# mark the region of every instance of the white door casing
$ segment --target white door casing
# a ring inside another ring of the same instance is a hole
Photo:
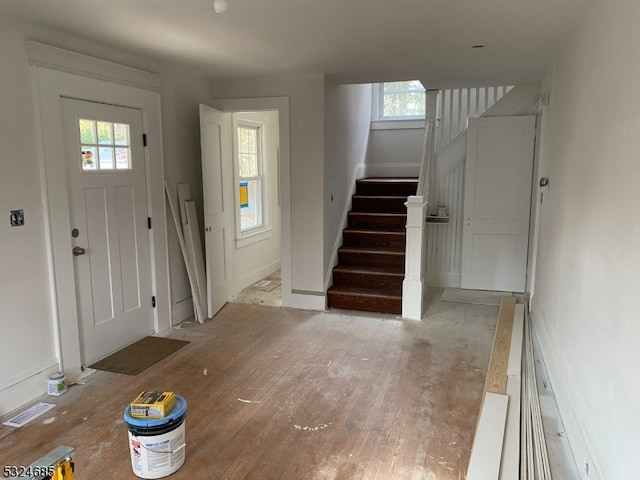
[[[231,149],[231,114],[221,112],[206,105],[200,105],[200,119],[203,183],[205,240],[207,289],[208,318],[213,317],[229,299],[231,294],[231,249],[234,236],[233,210],[233,179]]]
[[[529,233],[531,192],[535,129],[535,116],[518,116],[514,117],[485,117],[470,119],[467,137],[467,157],[465,170],[464,211],[461,287],[467,289],[525,292]]]
[[[151,333],[154,327],[153,318],[151,277],[150,242],[147,220],[148,215],[145,159],[143,143],[143,119],[141,110],[71,99],[62,99],[62,104],[71,228],[78,234],[72,240],[73,247],[82,247],[86,253],[74,257],[75,281],[83,363],[89,364]],[[129,125],[130,135],[131,169],[94,171],[83,170],[78,122],[81,118]]]

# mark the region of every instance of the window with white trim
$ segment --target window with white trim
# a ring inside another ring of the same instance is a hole
[[[236,150],[239,196],[239,231],[240,237],[265,227],[264,216],[263,175],[263,155],[261,126],[247,123],[239,122],[236,129]]]
[[[374,120],[390,121],[399,120],[420,120],[425,118],[426,102],[425,89],[419,80],[413,80],[412,81],[388,82],[376,84],[374,90],[375,100],[374,98],[375,111]]]

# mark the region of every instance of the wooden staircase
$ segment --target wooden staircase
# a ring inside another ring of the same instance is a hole
[[[402,313],[402,286],[405,271],[406,211],[405,203],[408,196],[416,194],[418,180],[414,178],[367,178],[356,181],[356,193],[352,198],[352,210],[348,214],[348,226],[343,232],[343,244],[338,251],[338,264],[333,270],[333,285],[328,291],[328,307],[396,314]]]

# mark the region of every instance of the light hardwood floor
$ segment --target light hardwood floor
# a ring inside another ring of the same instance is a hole
[[[192,342],[136,377],[98,371],[60,397],[44,397],[38,400],[55,403],[57,407],[18,430],[0,424],[0,465],[26,465],[62,443],[77,448],[75,479],[133,479],[123,409],[142,390],[157,389],[175,391],[188,400],[186,461],[170,479],[394,479],[459,480],[464,478],[470,454],[498,312],[498,307],[440,302],[440,288],[431,292],[427,318],[420,322],[400,320],[392,316],[340,311],[314,312],[230,302],[213,320],[175,330],[172,336]]]

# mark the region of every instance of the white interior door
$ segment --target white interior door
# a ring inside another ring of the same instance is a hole
[[[231,297],[231,251],[234,234],[233,210],[233,181],[231,147],[231,114],[223,113],[206,105],[200,105],[201,144],[202,160],[205,227],[205,245],[207,288],[208,318],[213,317]]]
[[[80,327],[83,364],[87,365],[153,332],[153,319],[150,260],[150,243],[147,216],[146,174],[143,141],[143,123],[141,110],[77,100],[62,99],[64,125],[66,164],[68,181],[76,289]]]
[[[467,156],[465,174],[464,219],[461,287],[468,289],[525,292],[533,158],[534,154],[535,116],[514,117],[483,117],[469,120],[467,139]]]

